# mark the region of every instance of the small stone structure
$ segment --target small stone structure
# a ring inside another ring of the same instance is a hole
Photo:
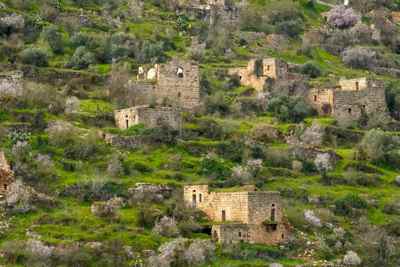
[[[189,185],[184,187],[184,200],[186,205],[193,208],[197,208],[205,212],[210,219],[215,223],[212,228],[212,236],[214,240],[223,243],[233,243],[242,242],[266,244],[274,244],[284,242],[287,240],[289,232],[289,226],[284,217],[282,203],[279,192],[269,192],[255,191],[254,187],[250,190],[234,192],[210,192],[207,185]]]
[[[383,113],[387,112],[387,107],[385,95],[385,91],[383,82],[369,79],[364,77],[365,78],[351,79],[341,79],[337,88],[312,89],[308,91],[307,101],[322,115],[331,115],[339,121],[346,120],[354,121],[360,119],[362,115],[369,115]]]
[[[253,59],[249,61],[246,67],[238,68],[234,68],[229,70],[229,75],[237,75],[240,80],[242,85],[248,86],[252,87],[258,91],[263,91],[266,81],[270,79],[273,80],[288,80],[288,64],[281,60],[274,58],[265,58],[263,59]]]
[[[156,64],[153,66],[147,68],[143,66],[139,67],[138,71],[137,80],[130,87],[140,88],[140,90],[136,90],[132,93],[136,94],[138,105],[145,104],[149,104],[150,100],[154,100],[159,104],[167,102],[186,109],[192,109],[198,107],[200,104],[200,93],[199,70],[199,66],[194,62],[181,59],[174,59],[166,64]]]
[[[167,125],[174,129],[179,130],[182,124],[180,110],[170,107],[150,107],[147,105],[143,105],[114,111],[115,121],[118,128],[124,129],[128,129],[128,128],[138,124],[143,123],[146,127],[153,128],[160,126]]]
[[[3,151],[0,151],[0,197],[4,197],[4,196],[8,191],[10,183],[11,184],[15,181],[14,176],[14,174],[7,160]]]
[[[16,72],[4,73],[0,74],[0,98],[9,97],[17,97],[22,95],[23,91],[23,73],[19,71],[14,71]]]

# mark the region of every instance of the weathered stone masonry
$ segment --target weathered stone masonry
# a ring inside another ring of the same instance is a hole
[[[189,206],[198,208],[206,213],[211,220],[215,222],[212,228],[212,235],[215,240],[224,243],[230,243],[243,242],[269,244],[279,243],[287,240],[289,231],[288,226],[284,218],[282,204],[279,192],[264,192],[251,190],[240,192],[209,192],[208,185],[192,185],[184,187],[184,202]]]
[[[145,104],[149,104],[149,101],[154,100],[159,104],[162,104],[166,102],[180,106],[186,109],[193,109],[200,105],[200,88],[199,67],[195,62],[179,59],[174,59],[166,64],[157,64],[150,68],[140,67],[138,71],[138,75],[137,80],[131,85],[141,89],[134,92],[136,95],[138,105]]]
[[[309,91],[308,98],[309,103],[322,115],[331,115],[339,121],[351,120],[352,121],[360,119],[362,114],[369,115],[384,113],[387,111],[387,107],[385,95],[385,91],[383,82],[360,77],[359,79],[346,79],[340,80],[338,88],[326,89],[312,89]]]
[[[5,193],[7,193],[8,188],[10,184],[14,182],[14,174],[5,156],[4,152],[0,151],[0,196],[4,196]]]
[[[253,59],[248,62],[247,67],[230,69],[229,72],[230,75],[238,75],[240,79],[242,85],[248,86],[252,87],[258,91],[263,91],[265,83],[268,79],[277,80],[288,80],[288,66],[285,62],[278,59],[272,58],[266,58],[264,59]]]
[[[152,128],[164,125],[167,125],[174,129],[180,130],[181,126],[181,115],[179,110],[171,107],[150,107],[146,105],[138,106],[125,109],[117,110],[114,112],[115,120],[117,127],[123,129],[127,129],[135,125],[142,123],[147,127]]]

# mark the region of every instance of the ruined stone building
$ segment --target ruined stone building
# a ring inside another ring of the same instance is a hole
[[[274,244],[286,241],[289,233],[289,226],[284,217],[282,203],[279,192],[269,192],[255,191],[255,188],[249,190],[234,192],[210,192],[207,185],[189,185],[184,187],[184,201],[187,206],[199,209],[206,213],[209,218],[214,224],[212,227],[212,238],[217,241],[223,243],[233,243],[242,242],[266,244]]]
[[[234,68],[229,70],[229,75],[237,75],[240,80],[242,85],[252,87],[258,91],[263,91],[266,81],[270,79],[273,80],[287,80],[289,77],[288,64],[281,60],[273,58],[265,58],[263,59],[253,59],[249,61],[246,67]]]
[[[385,91],[383,82],[369,79],[364,77],[365,78],[351,79],[341,79],[337,88],[324,88],[322,89],[314,88],[309,91],[307,99],[309,103],[317,110],[320,115],[331,115],[339,121],[344,120],[358,120],[363,115],[367,115],[383,113],[387,112],[387,107],[385,95]]]
[[[164,104],[165,102],[187,109],[194,109],[200,105],[200,100],[199,65],[193,62],[181,59],[174,59],[166,64],[156,64],[150,67],[139,67],[138,71],[137,80],[128,85],[132,94],[137,98],[136,105],[150,104],[150,102],[154,101],[159,104]]]
[[[16,72],[5,73],[1,73],[0,76],[0,98],[9,97],[17,97],[23,94],[23,73],[19,71],[14,71]]]
[[[114,111],[115,120],[117,127],[123,129],[128,129],[128,128],[141,123],[145,125],[146,127],[151,128],[157,127],[165,125],[169,126],[174,129],[179,130],[181,129],[181,124],[182,124],[180,111],[178,109],[170,107],[151,107],[147,105],[143,105]]]
[[[0,197],[3,197],[6,193],[8,189],[10,184],[14,182],[14,174],[7,160],[3,151],[0,151]]]

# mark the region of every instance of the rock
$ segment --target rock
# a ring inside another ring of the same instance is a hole
[[[333,161],[330,153],[318,153],[316,156],[315,160],[314,158],[314,163],[317,168],[320,172],[324,172],[333,170],[334,168],[334,159]]]
[[[359,266],[362,262],[361,258],[360,258],[356,252],[352,251],[348,251],[344,257],[343,260],[344,265],[347,266]]]
[[[117,212],[119,208],[123,207],[124,203],[123,199],[118,197],[111,199],[107,201],[103,201],[95,202],[91,205],[91,211],[95,216],[112,219],[116,219],[118,217]]]
[[[16,72],[11,74],[0,77],[0,98],[5,97],[17,97],[22,95],[23,93],[23,84],[22,80],[23,74],[19,72]]]
[[[28,252],[36,258],[39,258],[43,260],[49,259],[52,255],[54,250],[54,247],[45,245],[42,241],[33,239],[29,239],[26,243],[26,245],[25,247],[27,252]]]
[[[300,137],[300,141],[305,145],[316,147],[322,146],[324,139],[325,131],[325,127],[324,127],[319,124],[314,122],[310,127],[306,128],[302,135]]]
[[[172,193],[172,188],[166,185],[158,185],[141,183],[137,183],[135,187],[131,188],[128,189],[129,196],[131,202],[136,203],[145,201],[154,202],[161,202],[170,197]]]
[[[68,97],[66,100],[65,107],[65,113],[67,114],[71,114],[79,112],[80,105],[80,101],[77,97],[73,96],[72,97]]]
[[[302,162],[297,160],[293,160],[292,163],[292,170],[296,172],[301,172],[303,169],[303,164]]]
[[[259,124],[261,125],[257,125],[252,131],[251,134],[252,138],[256,140],[256,141],[265,142],[271,142],[276,141],[281,139],[281,134],[279,130],[270,125],[266,124]]]
[[[201,265],[210,260],[214,257],[215,251],[215,245],[209,240],[194,240],[186,250],[184,254],[184,258],[188,265],[189,266],[194,266]]]
[[[322,225],[321,221],[314,213],[314,211],[310,210],[306,210],[304,213],[304,217],[307,222],[316,227],[322,227]]]
[[[273,263],[269,264],[269,267],[283,267],[283,265],[278,263]]]
[[[17,180],[9,186],[8,191],[6,195],[6,202],[7,208],[15,212],[26,212],[37,209],[35,205],[45,207],[52,207],[55,205],[56,201],[52,198],[42,193],[37,192],[34,188],[26,185],[22,181]]]
[[[179,238],[171,241],[162,245],[159,249],[158,255],[153,256],[149,257],[146,266],[157,267],[187,266],[195,266],[202,265],[214,257],[215,253],[215,245],[209,240],[191,240],[183,238]]]
[[[400,176],[398,176],[395,178],[395,182],[397,186],[400,186]]]
[[[14,14],[6,15],[0,18],[0,25],[4,28],[8,28],[12,31],[18,31],[23,29],[25,25],[24,17],[22,15],[18,15],[14,13],[12,13]]]
[[[336,237],[341,239],[344,238],[345,232],[345,230],[341,227],[335,227],[333,230],[333,231],[336,236]]]
[[[179,230],[175,219],[170,217],[164,216],[157,222],[156,223],[153,229],[153,232],[166,237],[177,237],[179,234]]]

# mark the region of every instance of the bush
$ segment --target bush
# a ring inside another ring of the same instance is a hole
[[[59,54],[63,53],[64,49],[64,43],[62,34],[56,26],[51,26],[47,28],[45,28],[43,35],[44,33],[44,37],[48,43],[49,43],[50,47],[54,53]]]
[[[354,210],[355,209],[366,209],[368,206],[367,202],[356,194],[349,194],[335,201],[335,213],[344,216],[350,216],[355,215]]]
[[[91,52],[87,50],[85,46],[81,46],[76,49],[67,66],[68,67],[76,69],[83,69],[88,68],[89,65],[95,63],[95,55]]]
[[[154,226],[156,221],[161,218],[162,214],[162,212],[158,209],[153,207],[145,206],[147,205],[143,205],[139,207],[138,221],[138,225],[142,227],[149,228],[155,227]]]
[[[302,121],[308,116],[313,115],[314,111],[311,107],[307,105],[303,99],[298,97],[277,96],[270,99],[268,105],[267,110],[272,113],[282,121],[287,122],[289,121],[297,123]]]
[[[309,63],[304,64],[301,69],[301,73],[309,76],[312,78],[316,78],[320,76],[321,76],[322,73],[321,70],[318,65],[315,64],[311,62],[307,62]]]
[[[24,50],[23,50],[20,55],[23,63],[40,67],[44,67],[48,66],[48,56],[46,52],[41,49],[37,48],[28,48]]]
[[[383,131],[379,129],[372,129],[365,134],[358,147],[362,157],[364,157],[369,160],[375,162],[380,162],[378,161],[385,162],[385,155],[392,149],[398,145],[398,142],[389,136]]]
[[[337,6],[335,7],[329,11],[328,16],[328,22],[330,26],[342,29],[351,27],[357,24],[361,17],[357,15],[352,8],[348,8],[344,6]]]
[[[361,47],[357,47],[353,48],[349,48],[342,52],[342,59],[345,64],[350,67],[355,68],[366,69],[370,69],[374,68],[378,64],[377,53],[374,51],[370,49]]]

